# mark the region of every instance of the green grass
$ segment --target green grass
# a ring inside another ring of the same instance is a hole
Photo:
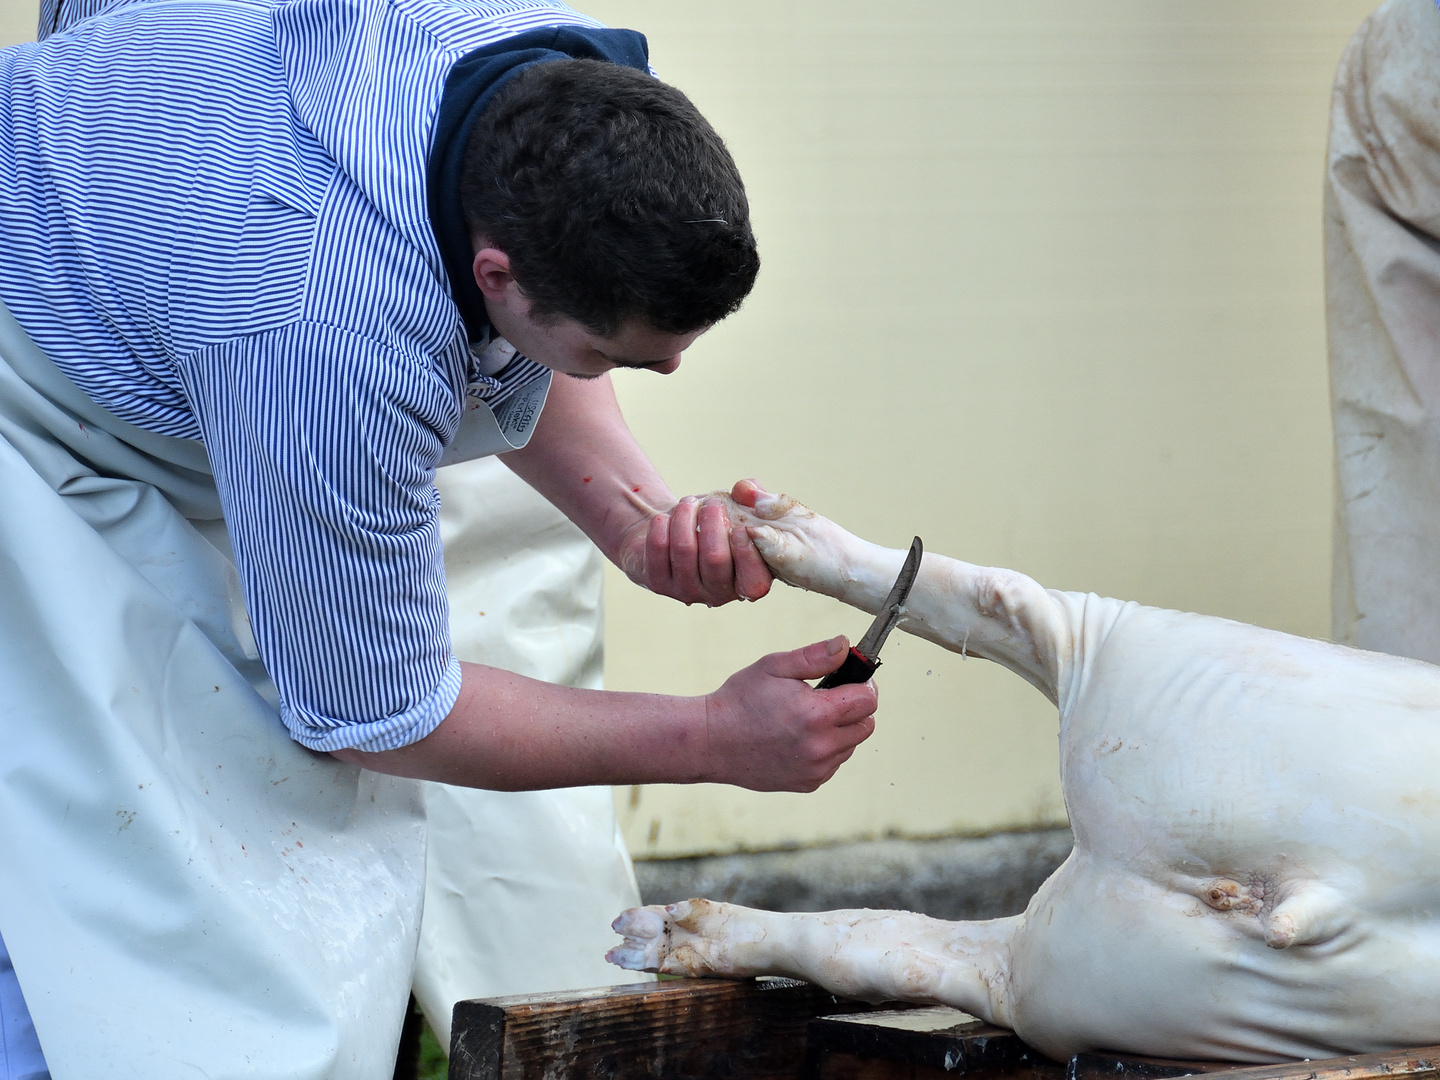
[[[435,1035],[427,1024],[422,1032],[420,1046],[420,1060],[418,1072],[418,1080],[447,1080],[448,1063]]]

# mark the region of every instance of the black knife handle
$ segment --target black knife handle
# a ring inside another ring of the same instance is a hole
[[[816,686],[817,689],[827,689],[845,685],[867,682],[881,663],[878,658],[872,662],[866,658],[852,646],[842,665],[834,671],[824,676]]]

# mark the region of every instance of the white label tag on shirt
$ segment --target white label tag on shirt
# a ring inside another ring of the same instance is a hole
[[[522,448],[528,443],[541,413],[553,378],[553,372],[547,370],[543,375],[515,392],[494,410],[481,399],[467,397],[455,438],[442,455],[439,463],[441,467]]]

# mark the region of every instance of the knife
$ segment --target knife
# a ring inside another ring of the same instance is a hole
[[[839,668],[827,675],[815,686],[818,690],[867,681],[880,665],[879,652],[890,632],[904,611],[904,604],[915,581],[923,554],[923,544],[918,536],[913,539],[911,547],[899,574],[879,613],[860,642],[850,648],[849,653]]]

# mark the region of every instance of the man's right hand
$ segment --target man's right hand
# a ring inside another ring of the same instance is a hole
[[[383,773],[498,790],[525,790],[607,784],[723,782],[758,790],[812,791],[828,780],[874,730],[875,688],[869,683],[818,691],[803,681],[824,676],[839,666],[849,650],[845,637],[767,656],[732,676],[719,690],[699,698],[579,689],[543,683],[499,669],[463,662],[460,694],[445,720],[426,736],[406,746],[384,751],[334,750],[338,759]]]
[[[873,683],[846,685],[827,690],[816,690],[801,680],[818,679],[839,667],[848,653],[849,643],[843,636],[788,652],[770,654],[730,677],[718,690],[706,697],[706,730],[710,767],[703,779],[764,791],[812,792],[832,777],[860,743],[873,734],[878,695]]]

